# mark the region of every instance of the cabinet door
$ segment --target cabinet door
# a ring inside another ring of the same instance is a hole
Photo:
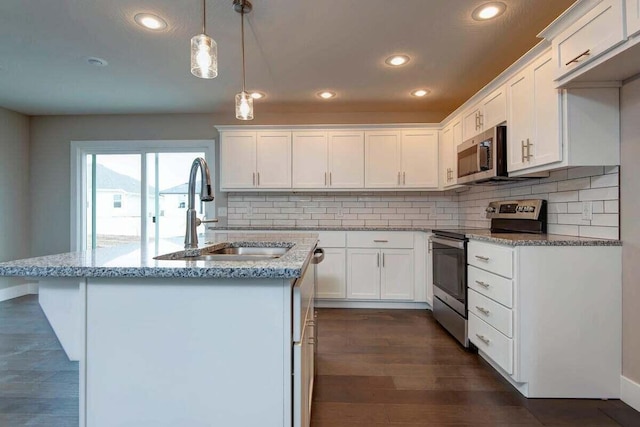
[[[463,113],[462,123],[463,127],[463,140],[465,141],[480,133],[481,133],[482,129],[480,125],[480,106],[478,105],[468,110]]]
[[[440,143],[441,175],[441,179],[444,187],[451,185],[453,174],[454,153],[453,134],[453,126],[451,124],[442,131]]]
[[[507,110],[506,91],[504,85],[483,99],[482,104],[482,110],[480,118],[480,125],[483,131],[486,130],[507,120]]]
[[[345,268],[346,256],[345,249],[337,248],[325,248],[325,257],[322,263],[317,265],[317,290],[316,297],[322,299],[342,299],[346,298],[346,272]]]
[[[397,188],[400,184],[400,142],[401,136],[400,132],[394,131],[375,131],[365,133],[365,188]]]
[[[414,273],[413,250],[401,249],[387,249],[381,251],[382,258],[381,265],[381,291],[380,298],[383,300],[414,300]]]
[[[327,132],[293,132],[293,188],[322,188],[326,187],[328,182],[327,159],[328,148],[327,145]]]
[[[438,188],[438,132],[434,130],[412,130],[402,132],[401,157],[402,186],[414,188]]]
[[[329,186],[333,188],[364,188],[364,132],[336,132],[328,133],[329,157]]]
[[[347,284],[347,298],[352,299],[380,299],[380,269],[381,255],[379,250],[375,249],[347,249],[347,256],[348,275]]]
[[[525,145],[527,141],[531,142],[532,135],[533,97],[532,77],[530,68],[526,68],[507,83],[507,89],[509,93],[508,119],[507,154],[507,166],[509,172],[523,169],[529,166]]]
[[[221,188],[225,189],[248,188],[254,188],[256,181],[256,132],[223,132],[221,136]]]
[[[560,105],[561,97],[553,82],[554,68],[551,52],[533,63],[531,67],[533,88],[532,119],[532,137],[527,152],[531,155],[530,160],[532,166],[544,165],[562,160],[562,146],[560,136]]]
[[[640,0],[626,0],[626,8],[627,30],[627,36],[630,37],[635,35],[640,32]]]
[[[291,188],[291,132],[257,132],[257,154],[256,183],[258,187],[265,188]]]

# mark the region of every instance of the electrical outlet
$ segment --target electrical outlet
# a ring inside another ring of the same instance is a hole
[[[344,217],[344,213],[343,208],[339,207],[336,214],[336,218],[342,218]]]
[[[582,202],[582,220],[592,221],[593,217],[593,203],[590,201],[584,201],[586,202]]]

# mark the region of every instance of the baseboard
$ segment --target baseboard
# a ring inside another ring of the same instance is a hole
[[[406,309],[427,310],[431,310],[431,306],[425,302],[388,302],[366,301],[346,301],[326,300],[316,299],[314,305],[319,308],[344,308],[367,309]]]
[[[640,384],[624,376],[621,376],[621,400],[636,410],[640,412]]]
[[[28,282],[19,285],[8,287],[9,288],[0,289],[0,301],[4,301],[23,296],[31,294],[38,294],[38,284],[33,282]]]

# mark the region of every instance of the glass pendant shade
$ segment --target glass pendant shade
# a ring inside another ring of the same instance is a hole
[[[212,79],[216,77],[218,73],[217,58],[217,43],[210,37],[205,34],[201,34],[194,36],[191,40],[191,73],[197,77],[207,79]]]
[[[245,91],[243,91],[235,95],[235,104],[236,118],[240,120],[253,120],[253,99],[249,93]]]

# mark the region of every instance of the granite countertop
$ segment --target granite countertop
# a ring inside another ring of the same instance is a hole
[[[488,230],[480,230],[465,234],[469,239],[474,240],[512,246],[621,246],[622,242],[619,240],[601,239],[561,235],[549,234],[509,233],[493,233]]]
[[[473,240],[481,241],[512,246],[621,246],[623,241],[610,239],[580,237],[563,235],[549,234],[511,233],[493,233],[488,229],[483,229],[479,229],[466,233],[466,237]],[[271,226],[267,227],[243,226],[221,226],[217,227],[210,227],[209,230],[218,232],[263,230],[310,231],[393,231],[420,232],[430,232],[434,229],[427,227],[378,227],[374,226],[364,227],[275,227]],[[450,229],[455,227],[445,227],[443,228]]]
[[[224,233],[210,233],[200,239],[200,248],[217,245],[223,242],[246,242],[253,246],[293,246],[286,254],[278,258],[252,261],[210,261],[154,260],[154,256],[184,251],[183,238],[161,241],[157,250],[153,244],[147,245],[134,244],[25,259],[0,263],[0,276],[61,277],[166,278],[296,278],[301,277],[311,257],[318,240],[315,233],[242,234]]]

